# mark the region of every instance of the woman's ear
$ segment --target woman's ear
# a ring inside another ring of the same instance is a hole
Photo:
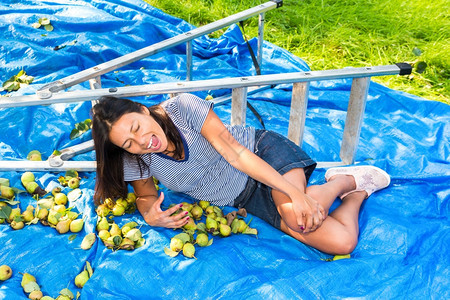
[[[148,108],[144,105],[143,104],[141,108],[143,113],[149,115],[150,115],[150,112]]]

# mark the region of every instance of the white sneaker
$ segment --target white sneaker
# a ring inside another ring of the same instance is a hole
[[[363,166],[341,167],[331,168],[326,171],[325,176],[327,183],[331,177],[337,175],[351,175],[354,177],[356,185],[356,189],[343,194],[339,197],[342,199],[349,194],[353,192],[360,191],[366,191],[368,196],[368,197],[374,192],[389,186],[390,182],[390,176],[383,170],[377,167],[365,165]]]

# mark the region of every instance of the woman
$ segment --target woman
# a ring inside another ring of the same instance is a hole
[[[159,196],[152,180],[152,175],[169,189],[186,194],[196,199],[210,201],[213,205],[241,207],[302,242],[329,254],[348,254],[355,248],[358,238],[358,215],[361,204],[371,193],[389,185],[390,176],[379,168],[368,166],[329,169],[325,175],[327,184],[306,187],[308,180],[316,165],[299,147],[280,135],[270,131],[256,130],[251,127],[224,125],[214,112],[212,103],[189,94],[183,94],[149,108],[133,101],[104,96],[93,109],[92,131],[97,159],[97,180],[94,198],[97,204],[106,198],[123,197],[128,191],[127,184],[131,183],[137,196],[137,208],[149,225],[171,228],[178,228],[187,223],[189,217],[185,214],[172,215],[182,205],[177,205],[164,211],[160,208],[164,197],[163,192]],[[338,195],[342,198],[343,203],[328,216],[328,210]]]

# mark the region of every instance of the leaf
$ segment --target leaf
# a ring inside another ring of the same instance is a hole
[[[117,235],[112,238],[114,239],[112,239],[115,246],[119,246],[120,245],[122,241],[122,237],[118,235]]]
[[[75,298],[74,297],[73,293],[67,288],[66,288],[62,290],[61,290],[59,294],[65,296],[69,297],[71,299]]]
[[[5,199],[1,201],[7,203],[10,205],[15,205],[20,203],[20,201],[15,200],[11,200]]]
[[[423,53],[422,52],[419,48],[415,47],[414,47],[412,51],[415,56],[419,56]]]
[[[76,300],[78,300],[79,299],[81,295],[79,291],[77,291],[76,298]]]
[[[209,246],[212,245],[213,241],[213,238],[212,238],[207,242],[209,243],[205,246]]]
[[[8,206],[1,206],[0,209],[0,219],[8,219],[10,214],[11,214],[12,208]]]
[[[77,129],[73,129],[70,134],[70,139],[72,140],[80,136],[81,136],[82,133]]]
[[[78,200],[82,194],[82,193],[81,189],[77,188],[72,190],[67,194],[67,196],[68,200],[72,202]]]
[[[26,293],[30,293],[34,291],[40,291],[40,288],[38,284],[34,281],[31,281],[29,282],[23,286],[23,288]]]
[[[246,229],[241,233],[246,234],[252,234],[257,235],[258,231],[257,233],[257,229],[248,227],[246,227]]]
[[[54,27],[53,26],[49,24],[50,25],[46,25],[44,26],[45,30],[49,32],[53,31]]]
[[[26,225],[37,224],[39,222],[39,218],[34,218],[34,219],[26,223]]]
[[[15,216],[13,220],[13,221],[18,222],[22,222],[24,220],[22,215],[17,215],[19,216]]]
[[[0,185],[7,186],[9,187],[10,185],[9,179],[5,178],[0,178]]]
[[[69,241],[73,241],[77,236],[77,234],[73,234],[71,235],[70,235],[68,239]]]
[[[191,240],[191,236],[189,234],[185,233],[181,233],[176,235],[172,238],[177,238],[181,240],[183,243],[183,244],[190,241]]]
[[[90,263],[87,261],[86,262],[86,269],[89,275],[89,279],[92,275],[93,273],[93,270]]]
[[[69,170],[65,172],[65,177],[78,177],[79,175],[77,171],[75,170]]]
[[[57,156],[61,155],[61,152],[58,150],[54,150],[52,154],[52,155]]]
[[[16,77],[20,77],[27,74],[24,72],[26,71],[23,70],[19,71],[19,72],[16,76]]]
[[[165,247],[164,250],[165,254],[171,257],[175,257],[180,253],[175,251],[174,251],[169,248]]]

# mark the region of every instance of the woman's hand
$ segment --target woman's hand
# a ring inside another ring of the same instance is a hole
[[[149,205],[145,205],[146,210],[142,211],[141,209],[139,210],[147,223],[152,226],[170,228],[178,228],[183,226],[187,223],[189,219],[188,212],[184,211],[178,214],[173,215],[178,209],[182,207],[182,204],[176,205],[164,211],[161,209],[161,205],[164,199],[164,195],[162,192],[159,197]],[[141,197],[140,201],[146,201],[147,199]]]
[[[302,197],[297,198],[291,197],[292,202],[293,206],[293,210],[296,217],[297,223],[303,233],[306,233],[314,231],[319,228],[326,217],[325,209],[315,200],[306,194],[303,194]]]

